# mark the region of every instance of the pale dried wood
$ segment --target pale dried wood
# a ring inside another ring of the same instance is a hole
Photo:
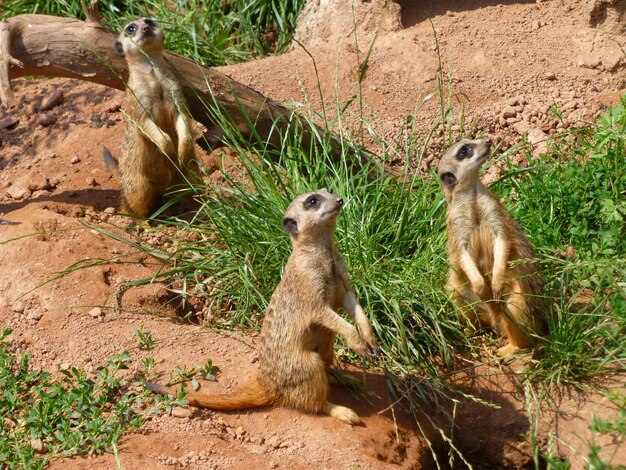
[[[41,15],[19,15],[0,22],[0,100],[6,105],[11,105],[13,101],[9,79],[33,75],[53,77],[64,77],[88,81],[123,90],[127,75],[127,64],[122,56],[117,55],[114,46],[116,34],[104,28],[100,22],[97,7],[92,0],[90,9],[84,6],[89,21]],[[244,136],[249,136],[256,132],[262,139],[273,140],[278,137],[273,130],[275,121],[280,119],[282,128],[294,116],[291,111],[261,94],[219,72],[199,65],[191,60],[171,52],[166,52],[166,58],[183,89],[191,116],[208,128],[208,137],[218,139],[222,132],[212,118],[209,108],[216,102],[221,111],[228,116]],[[305,134],[310,135],[310,128],[305,125]]]

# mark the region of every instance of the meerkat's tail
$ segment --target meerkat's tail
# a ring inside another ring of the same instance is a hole
[[[107,147],[103,147],[103,158],[106,168],[112,173],[119,173],[118,161],[112,154]]]
[[[272,401],[267,391],[256,378],[239,387],[236,391],[226,394],[206,394],[193,391],[189,391],[185,397],[189,404],[196,407],[207,408],[217,410],[237,410],[270,405]],[[147,382],[144,384],[148,389],[158,393],[171,395],[175,393],[172,389],[157,383]]]

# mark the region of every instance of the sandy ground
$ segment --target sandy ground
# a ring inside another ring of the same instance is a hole
[[[18,105],[0,114],[0,324],[13,326],[12,340],[17,352],[30,352],[34,366],[52,370],[58,365],[92,368],[111,354],[131,348],[133,374],[147,355],[155,357],[157,372],[169,372],[177,365],[191,366],[210,357],[222,370],[217,383],[205,386],[227,391],[256,370],[256,338],[254,334],[225,335],[193,325],[177,324],[146,312],[163,309],[163,286],[150,286],[127,293],[121,314],[112,310],[114,292],[123,282],[149,275],[158,268],[151,259],[89,227],[117,207],[119,192],[118,180],[107,171],[100,158],[103,144],[118,155],[124,128],[120,92],[77,81],[36,79],[13,81]],[[625,46],[623,23],[625,2],[588,2],[579,0],[401,2],[401,28],[379,34],[373,48],[363,86],[367,115],[385,137],[398,134],[403,120],[434,87],[438,61],[432,30],[437,32],[443,62],[452,68],[454,89],[477,128],[509,143],[520,142],[523,134],[536,143],[579,120],[594,117],[623,94],[626,77],[626,60],[618,45]],[[124,469],[163,468],[219,469],[224,468],[433,468],[433,458],[415,424],[387,394],[384,377],[372,372],[368,378],[369,401],[334,387],[332,399],[355,408],[366,424],[352,428],[323,416],[312,416],[275,408],[239,413],[217,413],[197,410],[153,418],[139,433],[128,435],[120,444],[120,458]],[[524,410],[524,396],[514,381],[515,365],[503,369],[486,367],[477,374],[457,379],[470,391],[501,406],[493,410],[465,401],[457,411],[455,442],[478,468],[527,468],[533,456],[526,438],[531,423]],[[305,101],[318,113],[321,106],[311,60],[298,46],[287,54],[220,69],[231,76],[280,102]],[[373,30],[364,29],[357,47],[345,28],[307,48],[316,59],[323,95],[344,100],[357,93],[357,51],[363,61]],[[612,413],[603,396],[572,394],[560,399],[561,417],[547,412],[539,424],[544,445],[551,433],[559,438],[554,450],[573,459],[574,468],[581,468],[590,416]],[[54,462],[51,468],[113,468],[114,457],[108,454]],[[132,261],[88,268],[55,280],[55,274],[87,258]],[[139,351],[133,329],[143,324],[156,337],[155,351]],[[441,423],[448,404],[424,404],[425,410]],[[550,106],[555,103],[566,112],[561,124],[547,118]],[[429,113],[423,112],[416,119],[417,134],[427,132]],[[437,435],[429,435],[434,444],[445,464],[445,445]],[[436,164],[436,140],[423,169]],[[611,463],[626,465],[626,452],[621,448]],[[613,455],[614,447],[606,443],[606,455]]]

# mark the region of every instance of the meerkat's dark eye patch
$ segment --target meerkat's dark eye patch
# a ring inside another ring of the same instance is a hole
[[[294,235],[298,233],[298,228],[297,223],[293,218],[285,217],[282,220],[282,224],[284,229],[290,234]]]
[[[447,187],[452,187],[457,184],[457,179],[455,175],[451,172],[447,172],[440,175],[440,179],[443,185]]]
[[[471,158],[473,155],[473,147],[470,145],[463,145],[458,151],[456,156],[458,160],[462,160],[467,158]]]
[[[148,18],[144,18],[144,20],[143,20],[146,25],[154,27],[156,24],[152,19]]]
[[[133,35],[137,30],[137,27],[135,23],[130,23],[125,29],[125,33],[129,35]]]
[[[303,204],[304,209],[307,210],[314,208],[316,208],[320,206],[322,201],[323,201],[323,197],[317,194],[314,194],[306,198],[305,202]]]

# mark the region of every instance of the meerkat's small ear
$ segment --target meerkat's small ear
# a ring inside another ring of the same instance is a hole
[[[447,172],[440,175],[440,179],[443,185],[447,186],[448,187],[452,187],[457,184],[457,179],[455,175],[451,172]]]
[[[297,222],[293,219],[288,217],[284,217],[282,220],[282,224],[284,229],[291,235],[295,235],[298,233],[298,229]]]
[[[124,52],[122,44],[120,41],[116,41],[115,44],[115,48],[116,52],[120,55],[124,55]]]

